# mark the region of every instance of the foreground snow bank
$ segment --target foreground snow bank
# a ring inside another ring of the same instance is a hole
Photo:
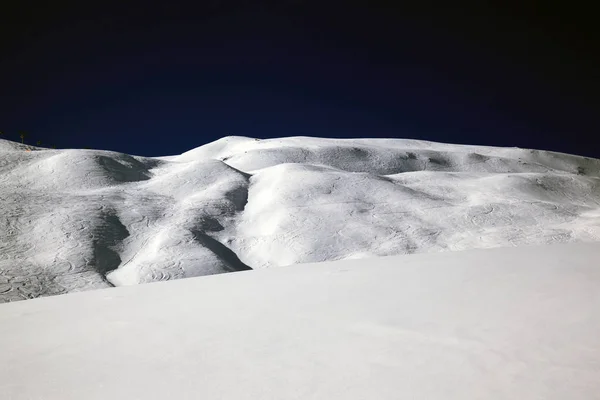
[[[0,305],[0,386],[3,399],[19,400],[30,399],[145,399],[347,399],[594,399],[600,392],[600,244],[571,244],[540,247],[528,247],[388,257],[368,260],[353,260],[220,275],[139,286],[109,289]]]

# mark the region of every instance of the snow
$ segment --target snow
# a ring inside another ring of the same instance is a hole
[[[151,158],[97,150],[51,150],[0,140],[0,302],[94,289],[304,263],[484,248],[574,242],[600,242],[600,160],[553,152],[523,149],[457,145],[404,139],[331,139],[300,137],[264,140],[242,137],[227,137],[179,155]]]
[[[9,400],[132,399],[327,399],[447,399],[600,399],[600,242],[548,245],[383,257],[366,260],[348,260],[250,271],[56,296],[0,305],[0,398]]]

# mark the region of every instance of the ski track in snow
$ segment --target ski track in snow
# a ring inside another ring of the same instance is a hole
[[[227,137],[177,156],[150,158],[96,150],[50,150],[0,140],[0,303],[77,291],[311,262],[478,248],[600,240],[600,160],[553,152],[513,148],[456,145],[413,140],[290,138],[262,140],[242,137]]]

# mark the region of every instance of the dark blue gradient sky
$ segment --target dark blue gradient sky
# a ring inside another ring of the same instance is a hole
[[[0,129],[17,141],[17,130],[28,130],[31,144],[38,140],[61,147],[91,147],[149,156],[177,154],[227,135],[253,136],[262,138],[299,135],[333,137],[403,137],[458,143],[529,147],[600,157],[598,38],[594,25],[579,15],[562,10],[438,9],[435,16],[417,16],[382,7],[326,2],[281,1],[277,7],[258,2],[212,2],[193,7],[173,4],[150,8],[147,3],[121,3],[115,7],[49,5],[16,9],[3,6],[0,63]]]

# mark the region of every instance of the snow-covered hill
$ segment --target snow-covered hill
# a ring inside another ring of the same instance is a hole
[[[96,150],[55,150],[36,148],[0,139],[0,302],[82,290],[302,263],[414,253],[575,241],[600,241],[600,160],[544,151],[444,144],[417,140],[375,139],[346,140],[300,137],[264,140],[241,137],[228,137],[176,156],[150,158]]]
[[[278,400],[393,400],[404,399],[427,400],[531,400],[600,399],[600,243],[574,243],[549,246],[535,246],[388,257],[365,260],[350,260],[270,269],[64,295],[0,305],[0,398],[8,400],[153,400],[163,399]]]

